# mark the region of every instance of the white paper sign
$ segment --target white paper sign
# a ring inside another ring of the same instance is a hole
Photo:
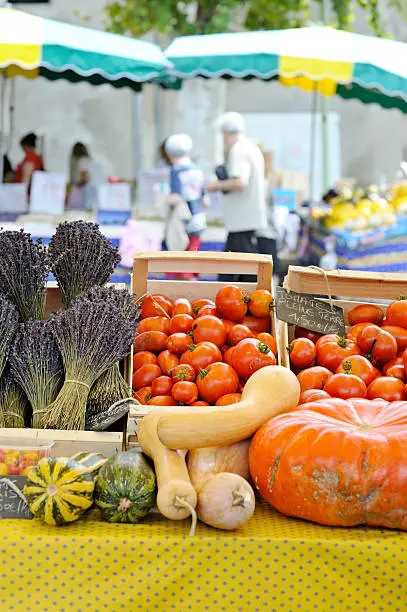
[[[125,183],[120,183],[116,184],[103,184],[98,189],[98,198],[99,210],[104,211],[110,211],[125,212],[131,210],[131,188],[129,184]]]
[[[0,213],[13,213],[20,214],[26,213],[28,209],[27,190],[25,184],[0,184]]]
[[[66,195],[67,176],[61,173],[39,172],[34,172],[32,179],[30,206],[30,212],[43,213],[55,215],[59,215],[64,212]]]

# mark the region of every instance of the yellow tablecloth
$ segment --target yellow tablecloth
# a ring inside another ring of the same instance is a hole
[[[90,517],[69,526],[54,528],[45,526],[38,521],[0,520],[0,612],[66,612],[177,611],[278,612],[303,611],[399,611],[407,609],[407,533],[376,529],[332,529],[283,517],[264,504],[259,504],[255,516],[245,528],[233,533],[216,531],[199,524],[196,537],[188,537],[189,521],[177,523],[155,516],[138,525],[108,525]]]

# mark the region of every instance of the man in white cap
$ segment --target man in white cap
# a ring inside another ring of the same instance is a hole
[[[256,233],[267,228],[267,212],[265,194],[265,177],[264,158],[259,147],[248,139],[245,135],[244,119],[239,113],[228,112],[219,119],[219,126],[223,134],[226,162],[224,175],[209,184],[207,190],[211,192],[220,191],[224,194],[222,201],[224,222],[228,233],[224,251],[247,253],[257,253]],[[221,275],[220,280],[228,282],[248,282],[253,280],[252,276],[238,275]]]

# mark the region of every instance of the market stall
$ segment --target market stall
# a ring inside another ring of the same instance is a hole
[[[0,411],[9,426],[0,430],[0,551],[11,559],[0,573],[0,600],[9,610],[82,609],[198,610],[297,609],[401,610],[407,597],[404,567],[407,522],[405,429],[407,422],[404,355],[407,345],[407,301],[387,302],[406,292],[407,276],[339,273],[299,268],[290,269],[286,285],[274,298],[272,260],[267,255],[181,252],[137,254],[133,269],[133,286],[137,299],[122,288],[104,288],[118,255],[94,225],[78,222],[58,227],[47,251],[60,289],[52,309],[63,308],[49,321],[29,321],[43,311],[41,296],[26,279],[39,273],[45,287],[44,251],[24,234],[0,233],[0,260],[22,244],[29,270],[23,273],[26,300],[0,300],[0,306],[12,313],[14,301],[25,322],[11,339],[15,316],[1,335],[0,354],[11,369],[12,379],[27,395],[26,430],[17,427],[15,392],[12,411],[0,401]],[[153,279],[158,273],[210,275],[214,270],[256,276],[256,282],[231,283]],[[100,431],[100,422],[118,415],[110,410],[123,402],[133,402],[122,414],[128,430]],[[315,379],[309,389],[302,389],[311,369],[325,375],[325,391]],[[334,295],[382,300],[383,304],[331,300]],[[338,376],[357,383],[356,393],[346,384],[332,385]],[[6,278],[16,279],[21,271],[7,268]],[[347,338],[320,329],[328,324]],[[122,378],[117,363],[124,357],[126,367]],[[318,394],[304,403],[306,390]],[[325,294],[328,302],[310,299]],[[307,329],[295,330],[292,319]],[[116,445],[121,436],[123,452]]]

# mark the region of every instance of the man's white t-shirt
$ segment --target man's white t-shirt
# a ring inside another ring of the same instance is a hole
[[[265,177],[264,158],[259,147],[243,136],[230,149],[227,162],[227,166],[229,178],[243,178],[248,185],[242,190],[230,192],[222,198],[223,213],[225,226],[228,232],[255,231],[267,228],[267,212],[265,194]]]

